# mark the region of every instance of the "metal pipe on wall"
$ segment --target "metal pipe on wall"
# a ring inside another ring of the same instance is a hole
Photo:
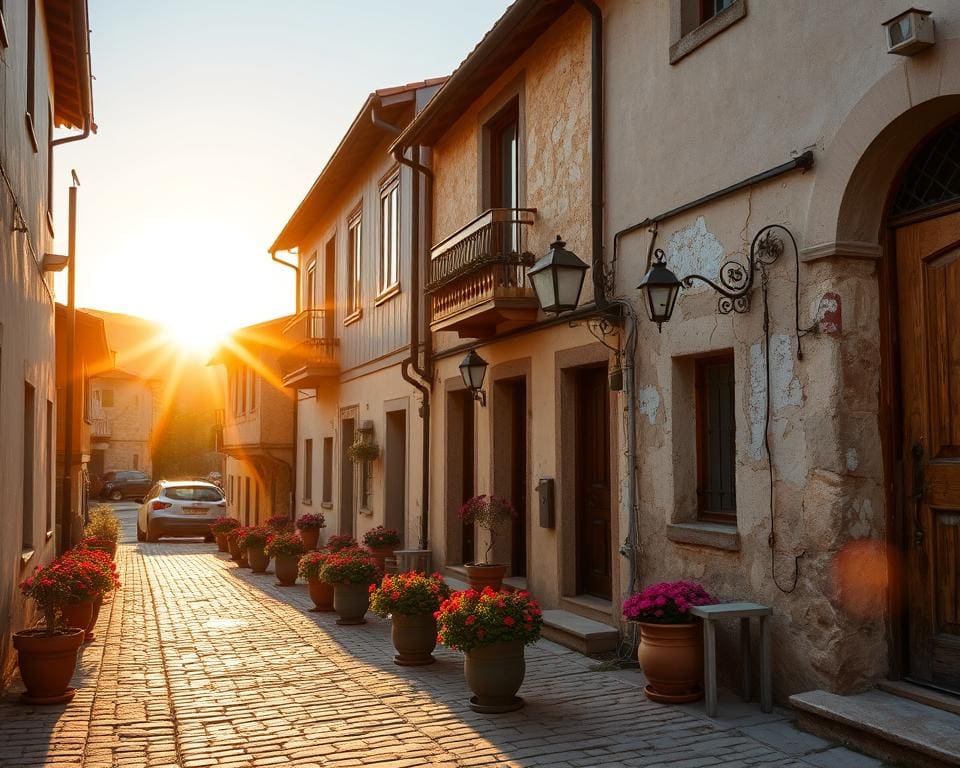
[[[74,396],[76,373],[76,359],[75,340],[76,318],[75,290],[76,284],[76,238],[77,192],[76,176],[74,173],[74,183],[69,189],[68,248],[69,271],[68,273],[67,308],[65,416],[64,449],[64,466],[61,493],[61,535],[57,545],[60,553],[71,547],[78,539],[73,529],[74,518],[72,506],[74,401]]]

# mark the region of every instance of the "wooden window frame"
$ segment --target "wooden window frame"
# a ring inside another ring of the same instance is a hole
[[[27,29],[26,94],[27,100],[25,114],[25,121],[28,134],[34,153],[39,153],[39,145],[36,133],[34,116],[36,112],[36,8],[37,0],[27,0]]]
[[[711,12],[707,16],[707,4],[711,0],[671,0],[671,10],[669,62],[673,65],[742,19],[747,15],[747,0],[734,0],[725,8],[715,13]]]
[[[516,126],[516,155],[517,173],[515,194],[517,207],[521,206],[521,164],[520,135],[521,127],[519,94],[509,99],[485,125],[487,153],[485,159],[487,183],[486,199],[488,208],[510,207],[498,200],[503,180],[502,169],[501,137],[505,129],[510,126]]]
[[[313,478],[313,438],[307,438],[304,440],[303,471],[303,488],[302,503],[307,504],[312,504]]]
[[[380,228],[379,249],[379,264],[377,304],[381,303],[399,293],[401,201],[400,200],[400,179],[399,172],[395,172],[380,188],[379,201]],[[390,208],[385,210],[385,204]]]
[[[305,302],[305,309],[310,310],[315,308],[316,304],[317,275],[317,255],[315,251],[308,265],[305,275],[304,296]]]
[[[4,15],[4,0],[0,0],[0,47],[5,48],[9,46],[9,40]]]
[[[333,498],[334,438],[330,437],[325,437],[322,443],[322,468],[323,474],[322,478],[321,501],[324,504],[332,504]]]
[[[733,525],[737,525],[736,494],[736,374],[735,356],[732,350],[720,353],[701,356],[694,359],[694,392],[695,414],[696,468],[697,521],[708,522]],[[731,384],[731,412],[733,431],[733,463],[732,484],[735,508],[731,511],[711,509],[705,504],[705,494],[704,489],[707,485],[710,460],[706,437],[710,414],[707,387],[705,379],[708,366],[719,363],[726,363],[730,365],[733,376]]]
[[[362,315],[362,265],[363,225],[362,207],[358,206],[348,220],[347,230],[346,311],[343,325],[347,325],[359,319]]]

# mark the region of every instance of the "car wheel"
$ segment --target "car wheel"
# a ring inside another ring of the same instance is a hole
[[[153,543],[158,542],[160,538],[160,534],[152,527],[148,521],[147,541]]]
[[[109,498],[114,501],[121,501],[123,498],[123,493],[119,490],[115,490],[110,493]]]
[[[137,527],[137,541],[142,542],[146,541],[147,537],[141,528],[138,520]]]
[[[213,535],[205,535],[203,539],[205,543],[211,543],[215,540]]]

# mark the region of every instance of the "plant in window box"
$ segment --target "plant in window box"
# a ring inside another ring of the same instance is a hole
[[[327,539],[326,549],[332,552],[337,552],[344,549],[350,549],[359,547],[357,540],[352,535],[346,534],[334,534]]]
[[[334,586],[334,607],[339,616],[337,623],[343,625],[361,624],[365,622],[364,616],[369,606],[369,586],[377,581],[381,573],[376,562],[365,549],[355,547],[343,549],[329,555],[326,560],[320,574],[322,580]]]
[[[210,524],[210,529],[214,536],[217,544],[219,552],[229,552],[228,538],[228,534],[234,529],[240,526],[240,522],[235,518],[226,516],[222,516]]]
[[[432,654],[437,642],[437,629],[435,615],[442,602],[449,598],[451,591],[439,573],[427,576],[414,571],[395,575],[385,575],[379,585],[370,585],[370,608],[376,614],[383,617],[392,615],[392,641],[397,652],[394,659],[395,663],[402,666],[415,666],[432,664],[435,660]]]
[[[455,593],[443,602],[436,614],[439,642],[464,653],[464,671],[468,686],[474,694],[470,701],[471,708],[477,711],[494,713],[512,711],[523,706],[523,700],[516,696],[525,676],[524,646],[539,639],[542,627],[542,614],[538,603],[526,592],[503,593],[487,587],[481,591],[471,590]]]
[[[379,457],[380,451],[380,447],[374,442],[365,440],[361,437],[349,446],[345,452],[346,458],[353,463],[361,463],[375,460]]]
[[[330,552],[325,550],[307,552],[300,560],[298,568],[299,576],[307,582],[309,595],[315,606],[311,612],[326,612],[333,611],[334,590],[333,585],[322,581],[320,577],[321,572]]]
[[[319,543],[320,530],[325,527],[325,519],[323,513],[307,513],[299,516],[296,520],[296,526],[299,532],[304,545],[308,551],[316,550]]]
[[[717,602],[699,583],[688,581],[678,581],[653,584],[624,600],[622,611],[625,618],[638,623],[641,637],[637,657],[648,682],[644,692],[651,700],[664,703],[699,701],[703,694],[703,647],[701,622],[690,613],[690,607],[713,604]]]
[[[381,571],[385,570],[385,560],[394,556],[394,552],[401,543],[401,538],[398,531],[380,525],[367,531],[363,537],[363,543],[370,552],[372,557],[376,560]]]
[[[290,532],[273,534],[269,538],[265,548],[266,556],[275,558],[275,571],[279,584],[283,586],[291,586],[295,584],[298,573],[298,564],[306,549],[301,539],[297,534]]]
[[[478,591],[487,586],[499,591],[508,565],[490,562],[490,556],[500,531],[516,518],[516,512],[511,503],[505,498],[485,494],[472,497],[463,504],[459,511],[459,517],[467,525],[477,525],[488,533],[487,544],[483,562],[465,563],[465,567],[471,587]]]
[[[251,570],[255,573],[265,573],[269,564],[270,558],[266,553],[265,548],[268,541],[273,532],[265,526],[251,526],[243,529],[243,533],[239,544],[241,549],[245,551]]]
[[[268,519],[266,525],[270,530],[279,533],[294,531],[294,521],[289,517],[285,515],[277,515]]]

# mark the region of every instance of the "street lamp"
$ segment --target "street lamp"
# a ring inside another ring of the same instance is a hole
[[[667,267],[663,250],[657,249],[654,254],[656,260],[644,276],[638,286],[644,299],[644,305],[650,320],[658,324],[658,330],[662,330],[662,324],[670,320],[680,289],[681,283],[672,270]]]
[[[482,406],[486,405],[485,393],[482,389],[488,363],[472,348],[459,365],[460,372],[465,385],[471,392],[475,400],[480,402]]]
[[[575,254],[565,249],[566,244],[558,235],[547,254],[537,261],[527,272],[532,284],[541,308],[546,312],[558,314],[565,311],[575,309],[578,305],[586,270],[590,267]]]

